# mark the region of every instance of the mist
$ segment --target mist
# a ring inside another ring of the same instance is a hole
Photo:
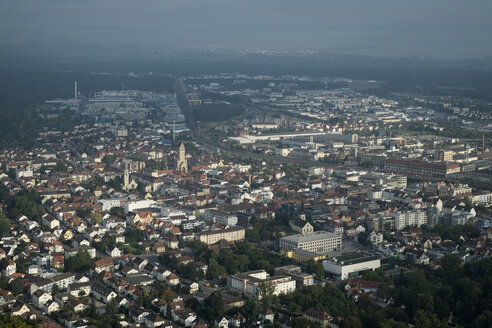
[[[291,0],[136,0],[22,0],[10,1],[0,0],[0,44],[23,44],[35,42],[50,44],[82,44],[98,46],[138,47],[151,51],[175,49],[276,50],[282,51],[321,50],[335,53],[395,57],[480,58],[492,55],[492,42],[490,42],[492,1],[482,0],[353,0],[338,1],[324,0],[295,1]]]

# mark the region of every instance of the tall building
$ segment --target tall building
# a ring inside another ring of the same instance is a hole
[[[125,190],[127,191],[129,187],[129,176],[128,163],[125,162],[124,165],[123,185],[123,190]]]
[[[187,172],[188,170],[187,162],[186,157],[186,152],[184,142],[181,142],[179,149],[177,164],[177,169],[178,171]]]

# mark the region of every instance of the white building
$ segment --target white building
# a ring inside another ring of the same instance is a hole
[[[332,251],[339,250],[342,248],[342,236],[339,234],[328,232],[323,231],[319,231],[308,235],[303,235],[299,234],[287,236],[280,239],[280,249],[285,250],[300,249],[315,253],[324,253]]]
[[[249,295],[253,295],[259,299],[262,299],[261,290],[261,283],[270,283],[274,288],[273,294],[276,295],[291,293],[295,291],[297,282],[290,277],[281,275],[270,277],[268,273],[264,270],[257,270],[230,276],[228,277],[227,281],[228,287],[232,290]]]
[[[394,219],[394,226],[396,230],[401,230],[409,226],[414,226],[419,227],[422,225],[427,224],[427,216],[426,212],[422,211],[398,211],[391,214]]]
[[[330,274],[336,278],[340,280],[344,280],[349,278],[356,277],[368,270],[374,270],[380,267],[381,264],[379,256],[363,253],[347,253],[338,257],[332,258],[328,260],[323,261],[323,265],[326,272]]]
[[[383,235],[381,232],[375,233],[377,232],[373,231],[369,234],[369,239],[372,245],[377,245],[383,242]]]
[[[219,211],[213,210],[209,210],[204,213],[204,219],[208,222],[214,222],[225,225],[231,227],[236,225],[238,221],[238,219],[236,215]]]

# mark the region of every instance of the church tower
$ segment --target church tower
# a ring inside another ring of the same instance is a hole
[[[124,165],[123,186],[123,190],[127,191],[129,187],[129,176],[128,163],[125,162]]]
[[[177,170],[180,171],[187,172],[188,170],[186,156],[186,152],[184,142],[182,141],[179,147],[178,159],[177,164]]]

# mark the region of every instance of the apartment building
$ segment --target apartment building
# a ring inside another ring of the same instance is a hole
[[[274,288],[273,294],[276,295],[291,293],[295,291],[296,287],[296,281],[289,276],[279,275],[270,277],[268,273],[264,270],[257,270],[230,276],[228,277],[227,282],[229,288],[234,291],[257,297],[258,299],[262,299],[261,290],[261,283],[271,283]]]
[[[237,227],[233,228],[223,229],[207,232],[200,233],[200,241],[208,245],[214,244],[220,241],[220,240],[224,240],[232,242],[241,240],[245,238],[245,229]]]

